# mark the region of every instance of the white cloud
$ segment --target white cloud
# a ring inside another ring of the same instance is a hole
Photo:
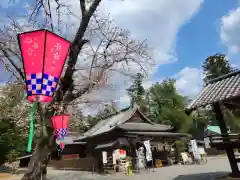
[[[124,96],[120,97],[119,102],[120,102],[124,105],[129,105],[130,103],[130,97],[129,96],[125,94]]]
[[[154,50],[155,58],[157,65],[167,63],[176,60],[175,48],[175,44],[176,36],[181,26],[185,23],[197,12],[200,7],[203,0],[187,0],[177,1],[155,0],[141,0],[140,4],[138,0],[126,0],[122,2],[120,1],[103,1],[102,7],[106,9],[106,11],[111,13],[117,24],[121,27],[129,29],[133,36],[139,39],[146,39],[149,44]]]
[[[201,70],[196,68],[185,67],[178,73],[174,76],[176,79],[176,87],[179,93],[183,95],[188,96],[192,98],[195,96],[199,93],[203,86],[203,74]]]
[[[201,0],[184,0],[180,2],[175,1],[155,0],[141,0],[141,4],[136,0],[126,0],[122,2],[120,1],[104,1],[101,6],[106,12],[110,12],[116,24],[122,28],[129,29],[133,37],[140,39],[147,39],[149,46],[153,49],[154,55],[154,59],[156,62],[156,66],[153,72],[159,66],[163,64],[170,63],[177,61],[177,55],[175,52],[175,44],[178,32],[182,25],[188,21],[199,9],[203,1]],[[126,95],[122,93],[122,98],[120,98],[121,103],[126,103]],[[150,87],[152,83],[151,80],[145,81],[146,88]]]
[[[221,22],[220,37],[224,45],[225,45],[228,47],[229,53],[234,54],[239,53],[240,51],[240,38],[239,34],[240,28],[240,7],[239,7],[236,9],[231,11],[226,15],[221,18]]]

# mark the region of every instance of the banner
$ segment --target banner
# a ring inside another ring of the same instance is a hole
[[[144,144],[146,148],[146,160],[149,161],[147,162],[152,161],[152,153],[150,144],[150,140],[146,141],[144,141]]]
[[[210,143],[210,139],[211,138],[208,137],[204,138],[205,147],[207,148],[211,148]]]
[[[191,147],[191,148],[193,155],[195,159],[201,159],[200,153],[198,148],[196,140],[192,140],[190,141]]]
[[[107,152],[106,151],[102,151],[102,158],[103,164],[106,164],[107,162]]]

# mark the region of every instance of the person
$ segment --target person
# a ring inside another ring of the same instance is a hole
[[[116,161],[116,172],[119,172],[120,170],[120,160],[118,158]]]
[[[99,160],[98,163],[98,169],[101,174],[104,170],[103,164],[102,160]]]
[[[126,173],[128,176],[132,175],[132,163],[131,158],[127,157],[126,158]]]
[[[152,153],[152,162],[154,167],[156,168],[156,159],[157,149],[158,148],[154,147]]]

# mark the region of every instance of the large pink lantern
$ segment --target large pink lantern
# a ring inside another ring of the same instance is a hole
[[[58,115],[54,116],[51,118],[54,129],[55,134],[56,138],[56,140],[60,142],[60,144],[59,144],[61,149],[65,148],[64,147],[64,143],[62,142],[64,138],[67,134],[68,124],[69,119],[69,115],[65,114],[63,115]]]
[[[26,32],[18,35],[19,45],[21,51],[23,64],[24,67],[26,84],[28,100],[32,102],[36,101],[37,97],[39,102],[51,102],[54,93],[65,62],[67,57],[69,48],[70,46],[70,42],[55,34],[46,30],[38,30],[36,31]]]

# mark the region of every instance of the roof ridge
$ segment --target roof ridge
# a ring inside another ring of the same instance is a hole
[[[240,70],[237,70],[235,71],[221,76],[208,81],[207,85],[208,84],[216,83],[217,81],[221,81],[222,80],[230,77],[233,76],[240,74]]]
[[[83,134],[86,136],[91,136],[100,129],[108,124],[108,120],[114,117],[115,116],[117,116],[121,114],[121,113],[127,113],[129,111],[134,110],[131,108],[126,108],[122,111],[118,111],[120,112],[111,115],[104,119],[102,119],[90,129],[86,132]],[[124,116],[117,122],[114,122],[116,123],[109,125],[112,126],[116,126],[121,120],[122,119],[124,119],[126,115],[127,114],[122,115]],[[99,127],[98,127],[99,125],[100,122],[104,123]],[[93,128],[96,128],[97,127],[99,128],[95,129]],[[121,122],[123,123],[126,121]],[[134,113],[136,111],[135,109]],[[91,131],[94,130],[93,132]]]
[[[137,108],[135,107],[131,108],[130,106],[127,110],[122,111],[122,113],[126,113],[126,114],[123,115],[122,119],[124,119],[128,115],[129,118],[129,115],[127,113],[127,112],[131,112],[130,118],[131,116],[132,118],[132,115],[136,112]],[[128,118],[126,119],[121,121],[121,119],[113,125],[115,125],[115,126],[120,124],[117,123],[121,122],[121,124],[125,123],[128,119]]]

